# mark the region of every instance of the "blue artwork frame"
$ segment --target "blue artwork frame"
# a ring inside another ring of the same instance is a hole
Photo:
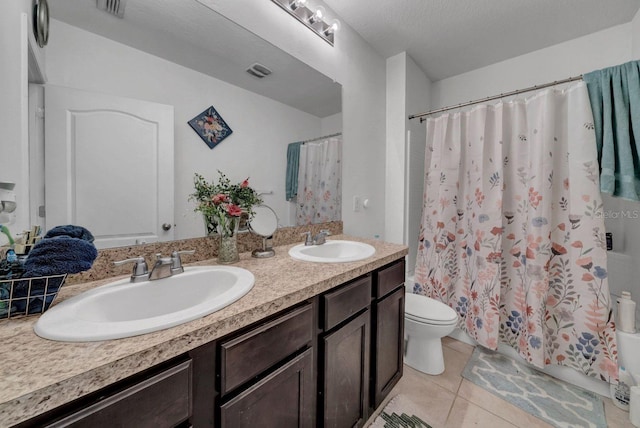
[[[202,139],[208,145],[211,150],[212,149],[227,137],[232,134],[232,130],[212,105],[210,107],[189,121],[187,122],[192,128]]]

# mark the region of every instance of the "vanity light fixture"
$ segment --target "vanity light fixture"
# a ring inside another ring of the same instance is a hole
[[[325,12],[324,8],[322,7],[317,7],[314,13],[310,16],[309,21],[310,24],[315,24],[313,23],[320,22],[324,18]]]
[[[334,45],[334,37],[340,26],[339,20],[333,20],[329,23],[325,22],[326,17],[325,10],[322,6],[312,7],[307,0],[271,0],[332,46]]]
[[[302,6],[303,7],[305,7],[307,4],[307,0],[290,0],[289,3],[289,8],[293,11],[297,9]]]

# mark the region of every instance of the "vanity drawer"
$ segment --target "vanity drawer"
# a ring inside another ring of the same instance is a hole
[[[405,280],[405,262],[403,258],[402,260],[377,272],[376,286],[374,288],[374,298],[380,298],[386,295],[398,287],[404,284]]]
[[[224,395],[259,374],[311,343],[313,336],[313,312],[311,304],[307,304],[262,325],[256,327],[242,335],[220,343],[220,356],[221,360],[220,373],[220,394]]]
[[[46,427],[83,427],[92,428],[122,426],[158,428],[163,427],[173,427],[187,420],[191,415],[191,359],[162,372],[120,392],[108,397]]]
[[[323,295],[321,300],[322,304],[322,327],[326,332],[355,314],[369,306],[371,299],[371,276],[367,275],[348,284],[334,291],[329,292]]]

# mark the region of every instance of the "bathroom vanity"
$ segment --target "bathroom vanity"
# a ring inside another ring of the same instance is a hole
[[[0,337],[21,331],[15,339],[23,342],[37,361],[30,361],[27,352],[22,355],[11,354],[10,369],[19,371],[20,382],[1,393],[0,416],[7,426],[48,426],[225,427],[314,426],[341,427],[362,426],[402,375],[405,256],[408,250],[403,246],[348,237],[376,246],[376,255],[360,262],[321,264],[293,260],[286,254],[291,245],[276,247],[276,256],[267,260],[252,259],[245,253],[237,265],[253,272],[256,278],[255,288],[239,301],[206,317],[169,329],[141,336],[101,342],[66,343],[43,340],[28,331],[35,321],[27,318],[0,325]],[[81,284],[63,298],[100,284]],[[51,370],[44,370],[36,365],[48,361]]]

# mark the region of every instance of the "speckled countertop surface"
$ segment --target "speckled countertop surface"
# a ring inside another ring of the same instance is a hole
[[[240,262],[233,265],[251,270],[256,279],[254,287],[248,294],[228,307],[202,318],[168,329],[135,337],[106,341],[77,343],[55,342],[40,338],[32,331],[38,316],[28,317],[0,322],[1,357],[0,368],[0,426],[10,426],[125,378],[262,319],[400,258],[407,254],[407,247],[383,242],[339,235],[330,239],[345,239],[369,243],[376,248],[376,255],[360,262],[323,264],[298,261],[288,257],[288,249],[297,244],[275,247],[276,256],[269,259],[254,259],[247,253],[242,253]],[[113,281],[109,279],[64,287],[58,297],[58,302],[91,288]],[[215,260],[208,260],[195,265],[215,264]]]

